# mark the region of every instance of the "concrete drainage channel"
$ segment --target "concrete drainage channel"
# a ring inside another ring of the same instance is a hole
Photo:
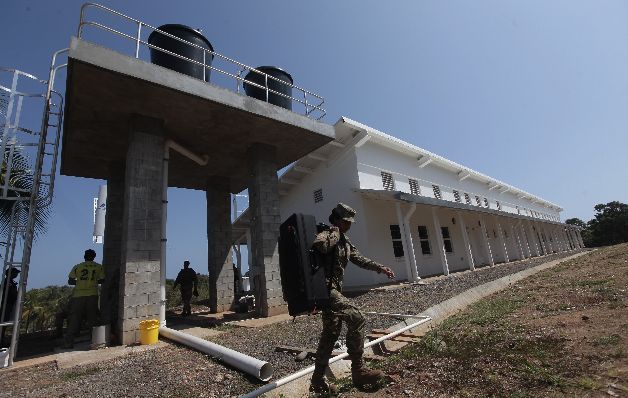
[[[510,285],[544,270],[551,268],[559,264],[577,258],[589,252],[585,251],[563,258],[545,263],[492,281],[472,288],[427,309],[413,318],[411,317],[393,326],[388,329],[391,333],[379,339],[366,343],[364,348],[374,346],[405,332],[410,332],[414,335],[423,335],[449,317],[463,310],[472,304],[490,295],[505,289]],[[311,373],[315,367],[311,366],[300,371],[271,383],[242,396],[242,398],[250,398],[259,396],[266,393],[266,397],[279,397],[283,396],[296,397],[308,396],[309,378],[302,377]],[[349,362],[340,360],[348,355],[344,354],[330,359],[330,367],[335,377],[344,377],[350,373]]]

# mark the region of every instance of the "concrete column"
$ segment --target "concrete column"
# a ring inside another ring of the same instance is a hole
[[[525,258],[525,257],[520,239],[515,228],[514,222],[510,225],[511,227],[511,231],[512,237],[515,242],[518,249],[518,256],[520,260],[526,259]]]
[[[579,230],[577,230],[576,234],[578,238],[579,244],[580,242],[580,247],[583,248],[585,247],[585,245],[582,238],[581,231]]]
[[[498,233],[499,244],[502,250],[502,252],[504,256],[505,263],[511,262],[510,261],[506,243],[504,238],[503,231],[501,224],[496,216],[496,221]]]
[[[252,259],[250,274],[252,278],[258,315],[265,317],[287,312],[287,307],[283,299],[278,257],[278,245],[279,227],[281,222],[280,215],[277,172],[276,147],[264,144],[255,144],[248,148],[247,155],[250,173],[249,192],[249,205],[251,217],[251,228],[250,255]]]
[[[491,248],[488,239],[485,223],[482,217],[480,215],[479,221],[480,219],[480,223],[482,238],[484,245],[485,252],[489,260],[489,264],[494,267],[494,261]]]
[[[404,252],[404,259],[406,267],[408,281],[415,281],[420,280],[418,273],[410,225],[409,225],[409,218],[416,209],[416,204],[412,204],[409,211],[405,216],[402,212],[400,202],[395,202],[398,221],[403,239],[402,240],[402,244]],[[407,218],[408,222],[406,223]]]
[[[466,262],[470,270],[475,270],[475,266],[472,252],[469,238],[464,220],[460,211],[457,211],[456,213],[460,228],[461,228],[461,236],[463,237],[463,241],[464,249],[463,254]]]
[[[556,251],[554,245],[553,239],[551,239],[551,234],[547,231],[549,231],[546,225],[543,224],[543,230],[546,237],[548,248],[549,246],[549,252],[552,253]]]
[[[114,167],[113,176],[107,180],[107,195],[105,223],[105,232],[103,246],[103,257],[102,261],[105,274],[105,281],[102,285],[100,303],[101,301],[101,317],[102,323],[111,325],[111,330],[117,333],[119,290],[121,257],[122,253],[121,249],[123,228],[124,199],[124,165]]]
[[[207,181],[206,189],[208,257],[209,293],[209,306],[212,313],[228,311],[232,309],[234,302],[234,276],[231,247],[232,243],[231,222],[231,215],[230,211],[231,203],[229,179],[224,177],[210,177]]]
[[[541,254],[538,242],[538,239],[532,227],[531,221],[527,221],[525,224],[527,228],[528,236],[529,237],[531,242],[531,246],[534,250],[535,256],[540,256]]]
[[[161,248],[163,164],[164,140],[161,120],[142,117],[134,117],[131,122],[126,162],[124,189],[124,206],[121,265],[120,270],[120,289],[118,323],[119,336],[122,344],[131,344],[139,341],[139,322],[148,319],[158,319],[160,306],[160,268]]]
[[[522,225],[522,221],[520,219],[517,223],[518,227],[518,231],[520,234],[521,239],[523,243],[523,247],[525,250],[528,258],[532,257],[531,251],[529,245],[528,240]]]
[[[569,228],[565,227],[563,227],[563,231],[568,241],[570,248],[570,250],[572,250],[576,249],[575,243],[571,234],[570,233]]]
[[[535,227],[537,235],[537,237],[541,243],[541,246],[543,250],[544,255],[545,255],[549,254],[547,242],[543,240],[543,235],[542,230],[540,226],[540,223],[535,223]]]
[[[435,231],[435,233],[437,244],[436,252],[440,259],[443,270],[443,275],[449,275],[448,263],[447,258],[445,251],[444,244],[440,222],[439,222],[435,207],[431,207],[432,212],[433,224]]]

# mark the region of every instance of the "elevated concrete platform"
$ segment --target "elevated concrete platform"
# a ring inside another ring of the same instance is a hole
[[[61,173],[65,175],[103,179],[112,177],[119,164],[125,161],[131,115],[136,114],[163,120],[166,137],[174,140],[199,154],[209,154],[209,165],[202,167],[171,150],[169,173],[169,186],[205,190],[208,175],[229,177],[231,192],[238,192],[247,187],[248,178],[246,150],[254,143],[268,144],[277,148],[277,168],[282,168],[333,139],[335,135],[332,126],[250,97],[218,87],[168,69],[93,44],[77,38],[72,38],[69,55],[66,97],[66,108],[61,159]]]

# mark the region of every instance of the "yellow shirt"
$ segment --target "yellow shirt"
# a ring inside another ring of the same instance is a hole
[[[69,274],[69,278],[76,279],[76,285],[73,292],[73,297],[82,297],[98,295],[98,281],[105,278],[103,266],[93,261],[85,261],[85,262],[75,265]]]

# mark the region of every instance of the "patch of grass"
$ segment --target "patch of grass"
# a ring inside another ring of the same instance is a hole
[[[77,371],[69,371],[61,374],[61,378],[65,381],[69,381],[92,375],[100,372],[100,369],[95,367],[91,367],[93,368],[89,368]]]
[[[523,378],[534,384],[543,384],[558,387],[564,387],[566,384],[564,379],[558,375],[553,374],[550,368],[546,366],[537,364],[523,359],[520,371]]]
[[[621,341],[621,337],[616,334],[612,334],[614,335],[605,336],[601,336],[594,339],[592,343],[595,346],[603,346],[616,345]]]
[[[612,281],[608,279],[596,279],[598,280],[592,279],[585,279],[587,280],[582,280],[575,283],[576,286],[587,287],[591,287],[610,284]]]
[[[582,389],[589,390],[596,390],[600,389],[604,387],[604,384],[592,379],[588,377],[583,377],[577,380],[576,381],[576,386]]]

